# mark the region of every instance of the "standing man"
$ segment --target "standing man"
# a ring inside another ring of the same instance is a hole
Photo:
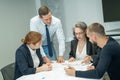
[[[69,68],[65,68],[66,73],[70,75],[78,77],[91,78],[98,79],[102,78],[105,72],[108,72],[108,74],[110,78],[110,80],[116,80],[120,79],[120,74],[119,76],[120,70],[120,45],[117,41],[110,37],[107,37],[105,33],[104,27],[100,24],[98,23],[94,23],[90,25],[87,29],[87,35],[92,43],[96,43],[98,46],[102,48],[100,52],[99,59],[98,63],[96,67],[90,70],[86,71],[76,71],[73,67]]]
[[[65,51],[65,39],[62,27],[61,21],[57,18],[53,16],[52,15],[50,9],[46,6],[41,6],[38,11],[38,14],[40,14],[34,17],[30,20],[30,29],[31,31],[35,31],[41,33],[42,35],[42,45],[41,49],[43,58],[45,62],[50,62],[50,60],[54,60],[58,59],[56,60],[61,63],[61,62],[65,62],[64,61],[63,55]],[[59,44],[59,54],[58,58],[57,58],[53,45],[53,38],[56,33]]]

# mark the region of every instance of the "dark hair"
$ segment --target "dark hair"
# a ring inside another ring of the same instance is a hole
[[[41,41],[42,37],[43,36],[39,33],[34,31],[30,31],[25,37],[25,39],[20,40],[25,44],[31,44],[31,43],[35,45],[37,42]]]
[[[47,15],[50,11],[50,9],[46,6],[41,6],[38,11],[40,17],[42,17],[42,15]]]
[[[73,28],[73,34],[75,37],[75,28],[79,28],[83,30],[83,32],[86,32],[87,26],[84,22],[78,22],[78,24],[77,22]]]
[[[88,28],[89,32],[94,32],[99,34],[105,36],[105,31],[103,25],[102,25],[98,23],[95,23],[91,24]]]

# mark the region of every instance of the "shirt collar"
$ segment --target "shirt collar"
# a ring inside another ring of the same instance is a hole
[[[29,49],[31,53],[35,53],[37,51],[32,49],[31,49],[29,45],[27,43],[27,46]]]

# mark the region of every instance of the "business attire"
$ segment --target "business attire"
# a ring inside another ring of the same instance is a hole
[[[53,45],[53,38],[56,33],[59,44],[59,56],[63,56],[63,55],[65,51],[65,38],[62,27],[61,21],[57,18],[53,16],[52,17],[52,21],[50,25],[47,25],[48,27],[49,32],[50,36],[50,38],[52,46],[53,56],[51,56],[53,57],[49,56],[48,49],[47,39],[46,34],[46,30],[44,22],[38,17],[40,16],[37,16],[33,17],[30,21],[30,29],[31,31],[35,31],[41,33],[42,35],[42,48],[44,52],[41,52],[43,57],[44,56],[46,55],[49,59],[54,60],[58,59],[56,57],[55,51]]]
[[[69,54],[69,58],[73,57],[76,58],[76,59],[81,60],[87,55],[91,56],[90,55],[93,55],[93,54],[96,55],[97,54],[97,52],[94,46],[92,45],[92,43],[88,40],[88,38],[86,38],[86,44],[85,45],[84,48],[83,48],[84,50],[83,49],[81,55],[77,55],[77,45],[78,45],[78,40],[75,37],[74,40],[71,41],[71,50]],[[79,56],[79,57],[78,56]],[[81,57],[80,56],[81,56]],[[79,58],[80,57],[80,58]]]
[[[36,71],[36,67],[42,66],[43,62],[44,64],[43,59],[40,53],[40,49],[35,50],[35,52],[31,50],[33,49],[29,49],[31,48],[26,44],[23,44],[16,50],[15,63],[15,73],[14,78],[15,80],[20,77],[24,75],[34,74]]]
[[[110,36],[109,39],[105,46],[101,49],[99,57],[99,60],[97,65],[95,69],[86,71],[76,71],[75,73],[76,77],[81,77],[92,78],[99,79],[103,76],[106,71],[107,71],[108,74],[110,78],[110,80],[116,80],[120,79],[120,74],[119,76],[120,70],[120,44],[112,38]]]

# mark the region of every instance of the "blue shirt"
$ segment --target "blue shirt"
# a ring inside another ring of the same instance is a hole
[[[59,56],[63,56],[63,55],[65,51],[65,39],[62,27],[61,21],[57,18],[53,16],[52,15],[52,20],[50,25],[48,25],[49,33],[50,33],[51,43],[53,40],[53,38],[56,33],[59,45]],[[30,31],[34,31],[38,32],[42,34],[42,45],[47,45],[47,42],[46,31],[44,22],[39,18],[39,15],[38,15],[34,17],[30,20]],[[46,53],[42,52],[42,56],[45,56],[45,54]],[[42,49],[41,51],[43,51]]]

